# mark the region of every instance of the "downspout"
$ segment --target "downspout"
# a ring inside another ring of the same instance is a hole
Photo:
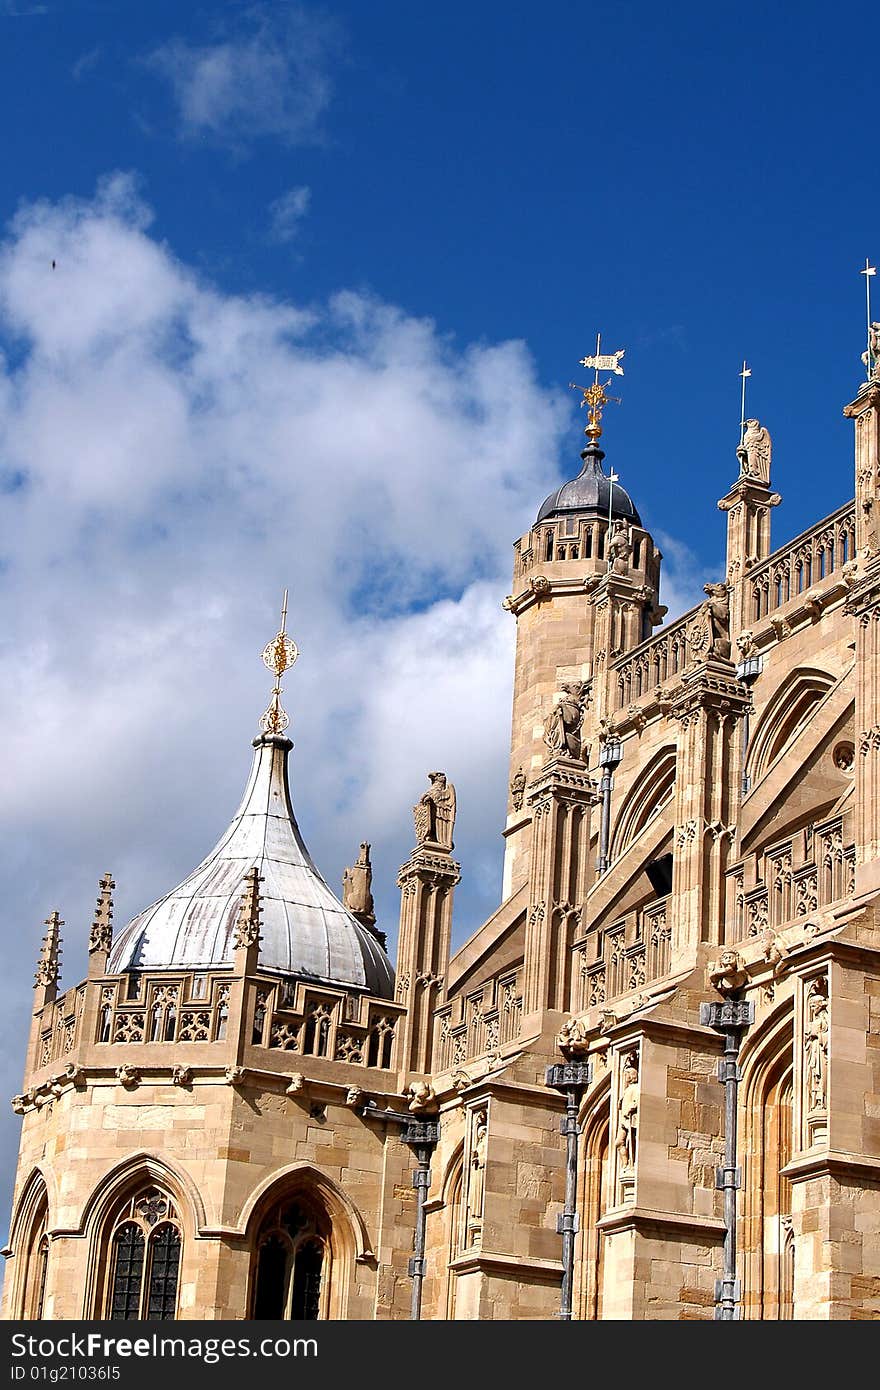
[[[557,1220],[557,1233],[562,1236],[562,1257],[563,1271],[561,1289],[560,1320],[572,1320],[573,1301],[575,1240],[579,1225],[576,1207],[577,1197],[577,1172],[579,1131],[578,1112],[581,1098],[591,1079],[591,1068],[589,1064],[577,1063],[555,1064],[547,1069],[545,1079],[548,1086],[564,1093],[566,1108],[560,1123],[560,1132],[566,1137],[566,1175],[564,1208]]]
[[[700,1023],[713,1028],[724,1036],[724,1054],[719,1063],[718,1076],[725,1088],[725,1143],[724,1166],[716,1170],[716,1188],[724,1192],[724,1221],[725,1229],[722,1278],[715,1285],[715,1320],[738,1320],[740,1316],[741,1285],[736,1273],[737,1235],[737,1192],[741,1184],[741,1171],[737,1165],[738,1135],[738,1087],[740,1079],[738,1061],[742,1032],[754,1022],[754,1003],[731,997],[720,1003],[703,1003],[700,1009]]]
[[[417,1200],[413,1252],[408,1264],[408,1273],[412,1281],[411,1306],[411,1320],[420,1320],[425,1265],[426,1203],[431,1181],[430,1161],[439,1139],[439,1119],[418,1119],[410,1113],[389,1109],[380,1110],[375,1101],[369,1101],[360,1110],[362,1118],[400,1125],[402,1141],[414,1150],[418,1165],[412,1174],[412,1185],[416,1192]]]

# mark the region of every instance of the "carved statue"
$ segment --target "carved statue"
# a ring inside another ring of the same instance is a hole
[[[431,785],[413,809],[413,814],[418,845],[434,845],[450,851],[454,848],[452,837],[456,812],[456,798],[454,786],[448,782],[445,773],[436,771],[427,774]]]
[[[769,485],[772,450],[772,442],[769,432],[755,419],[747,419],[744,437],[737,451],[737,456],[740,462],[740,477],[753,479],[761,483]]]
[[[482,1225],[485,1185],[485,1172],[487,1152],[488,1128],[487,1111],[481,1110],[474,1115],[467,1208],[467,1226],[470,1243],[479,1243]]]
[[[301,1073],[293,1073],[291,1077],[290,1082],[286,1089],[286,1094],[290,1096],[295,1096],[302,1093],[305,1088],[305,1076]]]
[[[776,935],[773,931],[768,929],[763,935],[764,955],[765,961],[771,966],[774,979],[779,979],[784,975],[788,967],[787,962],[789,951],[782,938]]]
[[[614,573],[623,575],[628,573],[631,550],[631,535],[629,526],[625,520],[619,518],[613,522],[608,537],[607,550],[608,568]]]
[[[409,1087],[407,1093],[409,1110],[414,1113],[422,1113],[435,1109],[437,1105],[436,1097],[433,1087],[427,1082],[413,1082]]]
[[[618,1126],[615,1141],[615,1145],[619,1159],[621,1172],[631,1172],[635,1164],[638,1123],[639,1095],[639,1081],[638,1060],[636,1054],[632,1053],[625,1059],[622,1076],[622,1090],[618,1106]]]
[[[372,872],[370,857],[370,843],[361,841],[359,856],[354,866],[347,867],[343,874],[343,905],[354,914],[371,925],[375,924],[374,900],[371,892]]]
[[[350,1108],[356,1108],[363,1103],[364,1095],[363,1089],[354,1085],[348,1088],[345,1097],[345,1105]]]
[[[700,607],[696,618],[688,634],[688,641],[697,656],[714,656],[729,660],[731,651],[730,634],[730,607],[728,586],[723,583],[704,584],[704,591],[709,597]]]
[[[709,979],[714,988],[723,995],[729,995],[741,988],[748,981],[748,974],[744,968],[742,959],[738,952],[732,949],[725,949],[721,954],[718,961],[709,973]]]
[[[807,1081],[807,1113],[826,1110],[827,1102],[827,1073],[829,1030],[827,984],[823,977],[812,982],[808,994],[804,1027],[804,1040]]]
[[[190,1067],[178,1064],[173,1067],[172,1074],[172,1083],[176,1086],[190,1086],[192,1079],[192,1071]]]
[[[522,809],[526,784],[526,778],[521,766],[511,780],[509,789],[511,798],[512,808],[516,813]]]
[[[866,370],[866,378],[870,381],[880,380],[880,322],[874,322],[869,325],[869,337],[870,351],[866,350],[861,356],[861,360]],[[873,358],[873,368],[871,364]]]
[[[564,1023],[556,1040],[559,1050],[568,1058],[585,1056],[589,1048],[589,1036],[582,1020],[572,1017]]]
[[[587,686],[585,682],[563,683],[560,687],[563,694],[556,702],[544,723],[544,742],[555,756],[566,756],[579,761],[582,755],[581,728],[584,714]]]

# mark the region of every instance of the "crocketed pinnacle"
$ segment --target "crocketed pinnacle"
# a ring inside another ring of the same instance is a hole
[[[48,987],[58,982],[60,970],[61,942],[60,929],[64,924],[57,909],[54,909],[46,920],[46,931],[43,938],[35,975],[35,987]]]

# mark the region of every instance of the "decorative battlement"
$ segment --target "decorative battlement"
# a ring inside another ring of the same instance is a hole
[[[225,1051],[242,1055],[258,1049],[267,1066],[267,1054],[292,1054],[387,1070],[396,1065],[395,1043],[404,1006],[390,1000],[257,972],[243,980],[230,971],[141,972],[90,979],[45,1004],[35,1013],[34,1046],[25,1080],[26,1090],[60,1066],[105,1066],[135,1061],[140,1065],[162,1065],[173,1048],[175,1059],[194,1065],[214,1065],[225,1062]]]
[[[855,502],[848,502],[759,563],[749,568],[745,579],[749,599],[744,616],[748,622],[757,622],[856,560],[855,519]]]

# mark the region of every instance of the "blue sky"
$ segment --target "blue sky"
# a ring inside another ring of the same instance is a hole
[[[723,569],[724,523],[714,504],[736,476],[741,359],[753,366],[748,407],[774,435],[775,541],[789,538],[853,494],[851,426],[840,415],[862,379],[865,256],[880,257],[880,190],[876,166],[877,6],[572,4],[296,4],[0,2],[0,118],[5,135],[0,184],[0,708],[13,737],[3,747],[6,934],[4,1086],[18,1090],[39,922],[56,903],[67,921],[66,983],[79,979],[98,875],[114,869],[120,923],[193,867],[232,813],[248,766],[250,736],[268,693],[258,653],[273,631],[281,587],[292,586],[290,626],[304,653],[284,692],[294,718],[296,803],[310,845],[333,885],[365,836],[373,841],[381,922],[394,938],[396,869],[411,847],[410,811],[428,767],[447,767],[459,790],[457,941],[494,908],[499,890],[513,627],[498,605],[509,587],[511,546],[552,486],[575,470],[581,425],[569,383],[600,328],[607,348],[626,347],[623,405],[609,408],[604,445],[664,550],[671,617]],[[0,1137],[0,1163],[10,1175],[18,1126],[9,1116]]]

